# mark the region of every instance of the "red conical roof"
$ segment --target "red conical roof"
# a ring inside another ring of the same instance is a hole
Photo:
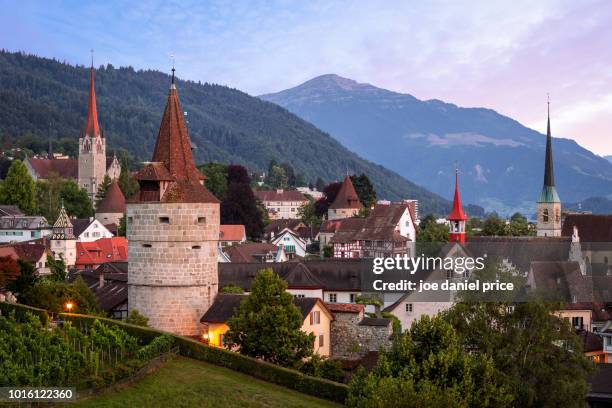
[[[95,90],[94,79],[94,69],[92,64],[90,71],[90,85],[88,107],[88,111],[86,127],[85,134],[91,137],[96,137],[100,136],[100,130],[98,120],[97,111]]]
[[[334,201],[329,208],[334,209],[344,209],[348,208],[359,209],[363,208],[356,191],[349,176],[347,175],[344,180],[338,193]]]
[[[457,221],[467,220],[468,218],[464,212],[462,208],[460,196],[458,186],[458,171],[456,171],[456,181],[454,197],[453,204],[452,212],[447,217],[448,220]]]
[[[164,164],[172,176],[177,180],[191,180],[198,181],[202,179],[201,173],[197,170],[193,160],[189,135],[185,124],[183,111],[180,104],[177,91],[174,83],[172,83],[157,139],[152,160],[154,162],[160,162]]]
[[[101,213],[125,213],[126,202],[125,197],[122,192],[117,182],[118,181],[113,181],[110,185],[104,197],[100,202],[96,211],[96,212]]]

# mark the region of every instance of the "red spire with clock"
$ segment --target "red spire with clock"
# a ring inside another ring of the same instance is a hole
[[[461,244],[465,244],[466,224],[468,217],[464,212],[461,203],[458,185],[458,169],[456,169],[456,179],[454,196],[452,212],[448,215],[447,219],[449,222],[449,242],[457,242]]]

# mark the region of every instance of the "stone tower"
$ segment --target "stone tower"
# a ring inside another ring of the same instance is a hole
[[[547,138],[546,145],[545,162],[544,181],[542,190],[539,198],[537,202],[537,236],[543,236],[556,237],[561,236],[561,202],[555,186],[552,150],[552,140],[550,124],[550,111],[549,107],[550,103],[548,103]]]
[[[73,225],[69,218],[63,205],[62,204],[57,220],[53,226],[51,238],[50,242],[52,254],[55,260],[63,259],[66,266],[67,267],[75,266],[77,253],[76,250],[76,238],[73,232]]]
[[[219,201],[204,187],[204,176],[196,169],[192,156],[190,140],[175,85],[173,68],[172,80],[152,159],[136,176],[140,186],[139,192],[127,201],[127,229],[129,266],[128,277],[128,303],[130,311],[136,309],[147,317],[152,327],[182,335],[200,335],[203,328],[199,320],[210,306],[218,290],[217,249],[219,235],[220,213]]]
[[[94,80],[93,60],[90,70],[90,83],[87,121],[84,133],[79,139],[78,174],[78,185],[82,188],[86,190],[91,200],[94,202],[98,187],[102,184],[106,171],[106,141],[101,132],[98,121]]]
[[[350,177],[347,175],[344,180],[333,203],[330,206],[328,210],[328,220],[332,220],[348,218],[352,217],[358,214],[363,207],[362,203],[360,201]]]
[[[466,222],[468,219],[462,208],[458,185],[458,170],[456,170],[456,177],[454,197],[452,211],[447,217],[449,224],[449,242],[457,242],[461,244],[465,244],[466,228]]]

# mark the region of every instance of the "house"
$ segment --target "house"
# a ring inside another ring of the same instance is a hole
[[[0,243],[5,243],[29,241],[35,239],[47,236],[51,234],[51,227],[44,216],[26,216],[17,206],[11,205],[2,205],[0,208]]]
[[[26,241],[12,244],[8,244],[0,246],[0,257],[4,257],[9,256],[15,259],[21,259],[30,263],[37,269],[37,273],[42,276],[50,274],[50,271],[47,265],[47,256],[50,252],[44,240],[40,239],[38,240]]]
[[[108,229],[100,220],[91,217],[86,219],[70,219],[73,226],[73,233],[78,242],[92,242],[104,238],[112,238],[113,234]]]
[[[124,216],[126,208],[126,200],[117,182],[118,181],[112,181],[105,195],[96,208],[95,219],[99,220],[104,225],[120,225],[121,220]]]
[[[278,234],[271,242],[272,244],[283,248],[289,260],[296,257],[303,258],[306,256],[307,242],[302,239],[298,234],[289,228],[286,228]]]
[[[244,243],[242,244],[234,245],[230,246],[224,251],[232,263],[259,263],[282,262],[287,261],[287,256],[283,247],[279,247],[275,245],[267,243]]]
[[[229,246],[245,243],[246,241],[246,233],[244,225],[220,225],[219,236],[219,246],[222,248]]]
[[[128,290],[127,279],[128,265],[127,261],[103,263],[93,270],[83,270],[72,276],[70,278],[74,279],[77,275],[81,276],[87,285],[93,292],[97,299],[101,309],[105,311],[111,318],[119,320],[125,320],[128,316]]]
[[[328,220],[332,220],[352,217],[357,215],[363,208],[355,189],[349,176],[347,174],[333,202],[328,209]]]
[[[264,230],[264,239],[270,242],[276,239],[280,233],[286,230],[290,230],[309,246],[311,244],[319,239],[319,227],[306,225],[301,219],[279,219],[277,220],[273,220]]]
[[[403,204],[378,204],[363,221],[354,221],[350,223],[342,222],[334,235],[329,241],[333,248],[333,258],[358,258],[391,257],[398,255],[411,253],[411,246],[409,242],[416,242],[416,225],[408,207]]]
[[[264,191],[255,191],[255,196],[260,200],[261,200],[268,212],[269,217],[271,220],[282,219],[295,219],[299,218],[298,212],[301,207],[309,203],[308,199],[300,192],[295,190],[276,189],[278,190]]]
[[[315,340],[313,346],[313,352],[323,357],[331,356],[330,338],[331,322],[334,318],[325,305],[320,299],[312,298],[294,298],[293,303],[300,310],[303,319],[302,330],[306,333],[315,335]],[[220,347],[224,347],[224,335],[229,329],[227,322],[233,316],[240,304],[249,295],[219,293],[208,310],[202,317],[200,321],[207,327],[204,334],[210,345]]]
[[[128,261],[128,243],[125,237],[111,237],[109,238],[101,238],[95,241],[79,242],[76,243],[76,259],[75,266],[77,270],[89,269],[92,270],[105,263],[111,262]]]

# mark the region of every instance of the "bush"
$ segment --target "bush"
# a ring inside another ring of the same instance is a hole
[[[50,319],[47,310],[42,309],[30,306],[19,304],[13,304],[4,302],[0,302],[0,315],[8,316],[12,312],[16,321],[21,322],[26,322],[26,317],[28,313],[32,314],[36,316],[40,319],[41,324],[46,327]]]
[[[133,309],[130,313],[126,320],[126,323],[135,325],[139,326],[148,327],[148,318],[140,313],[137,309]]]
[[[138,350],[137,354],[137,358],[141,360],[146,361],[150,360],[162,354],[169,352],[175,344],[175,340],[172,336],[168,335],[163,335],[155,338],[152,342]]]

